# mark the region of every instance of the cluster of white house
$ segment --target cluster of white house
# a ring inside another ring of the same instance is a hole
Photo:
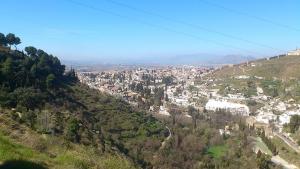
[[[292,116],[295,115],[300,115],[300,109],[290,110],[286,110],[284,104],[280,103],[279,102],[275,109],[283,112],[279,115],[275,115],[272,111],[268,111],[264,109],[261,109],[256,112],[257,114],[255,117],[256,122],[267,124],[269,124],[272,122],[278,126],[281,127],[285,124],[289,123]],[[233,114],[236,114],[244,116],[249,116],[250,112],[248,106],[247,106],[243,104],[231,102],[226,100],[222,100],[210,99],[205,106],[206,110],[213,111],[223,110],[229,112]]]
[[[268,124],[271,122],[273,122],[278,125],[281,126],[290,122],[291,117],[294,115],[300,115],[300,110],[295,110],[297,111],[287,111],[283,113],[280,115],[276,115],[272,112],[264,112],[260,111],[258,115],[255,118],[257,122]]]

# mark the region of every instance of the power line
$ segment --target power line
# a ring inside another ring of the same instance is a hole
[[[288,25],[273,21],[269,19],[261,17],[248,13],[236,10],[236,9],[229,8],[218,4],[210,1],[206,0],[199,0],[202,2],[207,4],[211,6],[218,7],[216,8],[222,9],[235,14],[241,15],[258,20],[259,21],[271,24],[275,26],[276,26],[290,30],[300,32],[300,29],[298,28],[293,27]]]
[[[185,32],[181,31],[175,30],[171,28],[155,24],[148,22],[146,22],[142,20],[128,16],[127,16],[117,13],[104,9],[100,8],[87,4],[72,0],[65,0],[76,5],[91,9],[97,12],[106,13],[115,16],[123,18],[125,18],[132,21],[134,18],[134,21],[139,23],[142,24],[160,29],[165,31],[183,35],[192,38],[197,39],[202,41],[211,43],[217,45],[225,47],[227,47],[238,50],[245,51],[249,53],[257,54],[261,55],[260,53],[251,51],[246,49],[223,43],[218,41],[202,38],[202,37]]]
[[[181,20],[176,19],[166,16],[162,15],[149,11],[131,6],[127,4],[123,3],[113,0],[104,0],[106,1],[117,5],[120,6],[143,13],[161,18],[165,20],[180,24],[185,25],[191,27],[195,29],[199,29],[208,32],[223,36],[224,37],[240,41],[250,44],[265,48],[271,49],[280,52],[286,53],[286,51],[281,49],[275,48],[271,46],[264,44],[256,42],[239,37],[229,34],[225,33],[215,30],[209,28],[196,24],[191,23]]]

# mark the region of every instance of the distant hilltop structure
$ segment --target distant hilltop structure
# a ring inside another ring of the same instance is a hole
[[[297,50],[290,51],[286,54],[288,55],[295,55],[299,56],[300,54],[300,49],[295,49]]]

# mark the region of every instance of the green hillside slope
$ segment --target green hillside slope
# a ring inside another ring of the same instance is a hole
[[[0,169],[13,169],[17,168],[28,169],[37,169],[52,168],[56,169],[89,168],[108,168],[112,169],[119,168],[124,168],[128,169],[135,168],[133,164],[127,159],[123,157],[106,153],[100,153],[94,150],[93,146],[85,146],[78,144],[68,143],[60,137],[48,135],[42,135],[37,133],[26,126],[11,119],[9,113],[2,110],[0,114],[0,125],[2,126],[0,130]]]
[[[66,142],[56,149],[71,145],[79,145],[84,150],[89,148],[97,154],[108,154],[114,156],[124,156],[128,160],[133,162],[136,167],[140,167],[147,168],[152,166],[153,155],[159,148],[160,144],[165,137],[166,129],[159,121],[144,112],[135,109],[123,100],[114,97],[89,88],[78,81],[74,70],[65,71],[65,66],[61,64],[58,58],[41,50],[31,47],[25,47],[25,52],[14,50],[0,50],[0,107],[7,112],[5,118],[10,118],[16,123],[27,127],[34,132],[39,134],[30,135],[34,140],[39,139],[40,135],[50,138],[58,138]],[[15,156],[8,156],[1,160],[13,160],[16,158],[27,158],[26,155],[27,148],[16,146],[16,152],[20,151],[26,153]],[[93,156],[93,154],[83,152],[76,155],[81,158]],[[94,162],[88,160],[86,165],[90,168],[98,168]],[[75,159],[74,162],[78,161],[76,157],[70,155],[67,157],[62,157],[62,160]],[[47,146],[52,143],[46,142],[42,142],[41,153],[45,153],[42,146]],[[35,151],[33,150],[28,157],[35,159]],[[23,132],[18,127],[11,132]],[[2,127],[4,129],[8,127],[5,123]],[[14,144],[8,146],[13,147]]]

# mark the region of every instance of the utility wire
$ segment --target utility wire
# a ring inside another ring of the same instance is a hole
[[[261,17],[248,13],[236,10],[236,9],[229,8],[218,4],[214,2],[206,0],[198,0],[208,5],[216,7],[235,14],[241,15],[258,20],[259,21],[271,24],[275,26],[276,26],[290,30],[300,32],[300,29],[298,28],[293,27],[288,25],[273,21],[269,19]]]
[[[93,10],[97,12],[106,13],[115,16],[128,19],[128,20],[133,21],[133,20],[138,23],[153,27],[159,29],[169,32],[170,32],[183,35],[188,37],[200,40],[204,42],[208,42],[213,44],[225,47],[228,47],[237,50],[245,51],[249,53],[257,54],[262,55],[262,54],[258,52],[254,52],[250,50],[238,47],[228,44],[223,43],[215,40],[205,39],[199,36],[191,34],[186,32],[175,30],[171,28],[155,24],[148,22],[135,18],[117,13],[104,9],[96,7],[92,5],[87,4],[80,2],[72,0],[65,0],[73,4],[83,7]]]
[[[110,0],[104,0],[106,1],[114,4],[120,6],[146,14],[161,18],[162,19],[176,23],[191,27],[195,29],[197,29],[211,33],[223,36],[224,37],[240,41],[257,46],[274,50],[282,53],[286,53],[286,51],[281,49],[275,48],[271,46],[264,44],[256,42],[239,37],[225,33],[215,30],[209,28],[196,24],[191,23],[181,20],[176,19],[166,16],[162,15],[149,11],[131,6],[127,4],[119,2],[120,1]]]

